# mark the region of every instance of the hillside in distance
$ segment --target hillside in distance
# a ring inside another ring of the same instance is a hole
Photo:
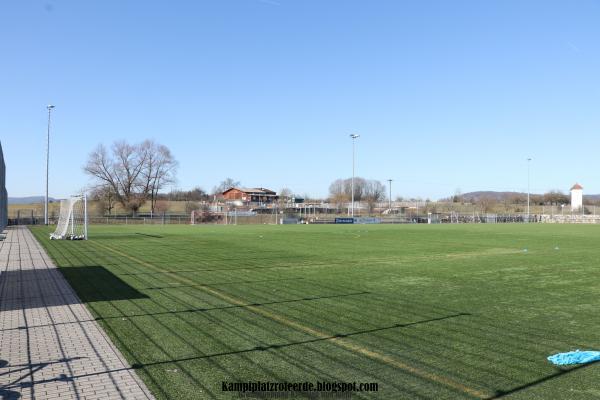
[[[463,201],[468,202],[475,202],[482,199],[491,199],[500,202],[516,198],[526,198],[527,192],[494,191],[475,191],[473,192],[465,193],[461,195]],[[584,193],[584,199],[590,201],[600,201],[600,194],[591,194],[585,195]],[[530,196],[539,196],[542,194],[532,193],[531,192]],[[569,192],[564,194],[569,195]]]
[[[42,203],[46,200],[44,196],[27,196],[25,197],[8,197],[8,204],[29,204]],[[48,202],[53,202],[57,201],[57,199],[50,197]]]

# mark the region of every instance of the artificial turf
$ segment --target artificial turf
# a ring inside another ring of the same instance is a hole
[[[411,225],[177,226],[92,226],[87,242],[50,241],[45,228],[31,228],[96,318],[158,399],[192,399],[233,398],[234,394],[222,391],[222,382],[253,381],[298,382],[311,381],[378,382],[377,393],[353,393],[352,398],[405,399],[512,398],[531,399],[600,398],[600,364],[557,369],[545,359],[553,353],[578,349],[600,349],[600,246],[600,227],[575,225],[480,225]]]

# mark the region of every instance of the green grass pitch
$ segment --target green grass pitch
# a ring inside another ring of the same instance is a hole
[[[235,397],[222,391],[222,381],[311,381],[378,382],[378,393],[355,393],[352,398],[414,399],[507,398],[513,399],[600,398],[598,364],[564,368],[553,367],[545,358],[553,353],[578,349],[600,349],[600,227],[568,225],[482,225],[190,226],[92,226],[88,242],[50,241],[45,228],[31,228],[96,318],[158,399],[215,399]]]

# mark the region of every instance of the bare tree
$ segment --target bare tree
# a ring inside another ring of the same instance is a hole
[[[480,206],[482,212],[488,213],[493,211],[495,208],[497,204],[497,199],[492,196],[482,196],[476,200],[476,204]]]
[[[551,205],[569,204],[570,200],[569,197],[559,190],[551,190],[543,195],[544,203]]]
[[[217,186],[213,189],[213,193],[216,194],[220,194],[229,189],[234,187],[238,187],[242,184],[240,182],[228,177],[224,180]]]
[[[158,200],[156,204],[156,211],[162,214],[165,214],[169,207],[169,202],[165,200]]]
[[[138,145],[133,145],[123,141],[117,141],[111,147],[110,153],[101,143],[89,156],[84,171],[96,180],[97,186],[101,186],[113,193],[116,199],[122,206],[135,214],[150,196],[154,198],[162,186],[173,178],[177,164],[167,147],[149,141]]]
[[[338,211],[342,207],[344,203],[348,201],[349,199],[345,190],[344,180],[338,179],[330,184],[329,189],[329,201],[335,204]]]
[[[455,194],[451,197],[453,203],[457,203],[462,202],[462,193],[460,188],[458,188],[455,190]]]
[[[279,206],[282,207],[286,205],[291,199],[293,197],[293,193],[291,189],[287,188],[282,188],[279,192]]]
[[[117,195],[122,194],[121,198],[124,203],[124,207],[131,210],[135,214],[143,204],[145,202],[147,193],[143,191],[140,180],[141,174],[146,162],[147,153],[138,145],[132,145],[124,141],[113,143],[112,150],[114,158],[113,167],[114,178],[117,182]]]
[[[292,197],[293,197],[293,193],[291,189],[287,188],[282,188],[279,193],[279,197],[281,198],[288,199]]]
[[[333,182],[332,183],[329,188],[330,196],[331,199],[336,199],[339,201],[348,201],[351,199],[352,189],[352,178],[346,179],[338,179]],[[361,201],[365,192],[366,182],[367,182],[364,178],[358,177],[354,177],[354,201]]]
[[[386,186],[375,180],[368,180],[361,177],[354,177],[354,201],[366,201],[369,207],[373,208],[375,204],[385,198],[385,192]],[[329,190],[329,195],[330,201],[336,204],[338,209],[342,206],[342,204],[350,201],[352,197],[352,178],[346,179],[338,179],[331,183]]]
[[[112,214],[112,210],[115,208],[117,200],[116,199],[116,195],[110,186],[106,184],[102,184],[97,186],[92,189],[90,197],[98,202],[99,207],[102,214],[106,213],[110,215]]]
[[[363,178],[359,177],[354,177],[354,201],[358,202],[363,200],[364,195],[367,181]],[[347,193],[349,199],[351,199],[352,189],[352,178],[349,178],[344,181],[345,192]]]
[[[363,197],[367,204],[369,214],[372,213],[377,203],[385,199],[386,191],[386,186],[379,181],[375,180],[364,180],[363,193]]]
[[[144,154],[145,163],[141,172],[141,178],[144,186],[143,191],[149,195],[152,213],[154,213],[158,193],[164,186],[175,182],[175,174],[178,164],[167,147],[159,144],[151,140],[146,140],[140,146],[140,152]]]

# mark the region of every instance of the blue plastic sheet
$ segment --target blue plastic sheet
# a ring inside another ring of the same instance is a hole
[[[600,351],[583,351],[578,350],[564,353],[559,353],[548,357],[547,359],[551,362],[556,365],[564,365],[581,364],[588,363],[596,361],[600,361]]]

